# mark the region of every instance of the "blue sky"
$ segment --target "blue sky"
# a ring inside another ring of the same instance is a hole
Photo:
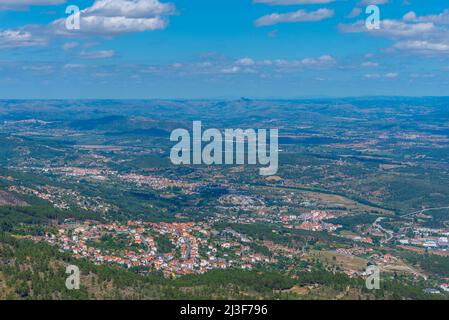
[[[391,95],[449,95],[449,4],[447,0],[186,0],[163,1],[159,0],[0,0],[0,98],[236,98],[240,97],[261,98],[290,98],[336,96]],[[67,5],[77,5],[81,11],[80,30],[67,30],[65,26]],[[370,30],[365,26],[366,6],[374,4],[380,8],[380,30]]]

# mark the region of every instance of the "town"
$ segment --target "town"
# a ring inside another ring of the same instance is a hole
[[[224,230],[221,234],[215,233],[215,240],[211,240],[211,236],[214,232],[207,223],[156,223],[137,221],[129,221],[125,224],[114,223],[102,224],[92,221],[77,222],[73,221],[66,221],[66,223],[59,225],[57,233],[32,237],[32,240],[45,241],[73,254],[74,258],[86,258],[97,264],[115,264],[144,273],[155,271],[160,271],[167,277],[198,273],[203,273],[209,270],[218,268],[223,269],[233,266],[237,266],[243,269],[252,269],[254,264],[269,263],[274,261],[268,257],[251,251],[248,239],[233,230]]]

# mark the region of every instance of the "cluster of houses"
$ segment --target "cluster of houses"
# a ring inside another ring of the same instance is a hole
[[[449,229],[437,229],[420,227],[413,230],[414,238],[404,237],[398,240],[399,243],[403,245],[408,245],[424,247],[430,249],[437,249],[446,251],[449,250]]]
[[[129,173],[131,174],[117,175],[119,179],[139,185],[144,185],[156,190],[160,190],[168,188],[179,188],[185,193],[191,193],[202,184],[198,183],[193,183],[180,180],[174,180],[166,178],[161,176],[151,175],[142,175],[134,173]]]
[[[341,227],[340,225],[336,225],[323,221],[325,220],[337,217],[335,214],[329,211],[325,210],[312,210],[309,212],[307,212],[300,215],[285,215],[281,216],[281,220],[285,227],[289,228],[293,228],[312,231],[334,231]],[[299,220],[300,224],[297,224]]]
[[[23,186],[13,186],[9,187],[9,191],[21,194],[32,195],[49,202],[56,208],[66,210],[72,209],[74,207],[80,208],[89,211],[100,212],[104,213],[109,211],[115,207],[107,203],[98,197],[85,197],[76,191],[59,187],[55,187],[46,185],[48,186],[37,186],[36,189]]]
[[[205,272],[212,269],[223,269],[232,266],[240,267],[244,269],[252,269],[254,264],[270,262],[272,261],[260,253],[252,252],[248,246],[242,245],[242,241],[249,242],[244,236],[232,230],[226,230],[222,235],[218,235],[214,241],[210,241],[211,235],[217,233],[205,222],[194,222],[160,223],[136,221],[129,221],[125,224],[114,222],[104,224],[94,221],[89,221],[80,222],[68,220],[59,226],[56,234],[48,234],[42,239],[52,244],[57,245],[63,250],[71,253],[76,258],[86,258],[99,265],[104,264],[117,264],[144,273],[155,271],[160,271],[167,277]],[[168,250],[160,251],[158,240],[161,236],[169,241],[171,246]],[[231,241],[228,236],[239,238]]]

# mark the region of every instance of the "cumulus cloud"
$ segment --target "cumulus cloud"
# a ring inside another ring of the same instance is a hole
[[[407,13],[399,20],[387,19],[381,20],[380,29],[376,30],[370,30],[366,28],[364,21],[360,20],[352,24],[344,25],[338,26],[342,32],[355,33],[365,32],[371,35],[389,38],[395,41],[391,49],[397,50],[401,50],[413,53],[432,55],[433,54],[446,54],[449,50],[449,9],[445,9],[442,13],[419,16],[413,11]]]
[[[59,34],[90,34],[111,35],[125,33],[158,30],[166,28],[168,24],[167,16],[175,14],[175,6],[171,3],[162,3],[157,0],[96,0],[91,7],[81,10],[80,15],[80,30],[66,30],[65,25],[65,19],[59,19],[53,22],[51,25],[55,32]]]
[[[342,32],[351,33],[360,33],[365,32],[370,33],[374,35],[380,36],[395,37],[411,37],[428,33],[435,31],[435,27],[433,23],[421,23],[411,24],[405,23],[401,21],[395,20],[385,19],[380,21],[380,29],[370,29],[366,28],[365,21],[361,20],[349,25],[341,24],[339,27]]]
[[[99,34],[108,35],[135,32],[152,31],[150,30],[164,29],[167,25],[167,21],[159,17],[145,18],[129,18],[120,16],[116,17],[88,16],[86,17],[82,16],[81,19],[81,29],[74,32],[68,32],[65,28],[65,20],[63,19],[53,22],[53,26],[57,29],[57,34],[72,34],[78,31],[81,34]]]
[[[171,3],[163,3],[158,0],[95,0],[92,6],[80,11],[80,30],[67,30],[66,25],[66,17],[54,21],[47,26],[29,25],[25,26],[19,29],[0,30],[0,49],[7,48],[29,47],[33,46],[46,45],[52,37],[59,36],[98,35],[111,36],[125,33],[140,32],[164,29],[168,24],[168,16],[175,14],[175,6]],[[20,4],[53,4],[64,3],[64,0],[23,0]],[[19,2],[16,0],[0,0],[0,5]],[[63,49],[68,50],[73,48],[73,43],[63,44]]]
[[[34,36],[31,32],[23,30],[11,30],[9,29],[7,30],[0,31],[0,48],[16,48],[23,47],[42,46],[47,44],[47,39],[38,36]]]
[[[290,23],[312,21],[319,21],[330,18],[334,15],[334,10],[323,8],[321,8],[315,11],[298,10],[293,12],[285,13],[274,13],[267,15],[261,17],[255,21],[255,25],[259,27],[273,25],[281,23]]]
[[[417,51],[420,51],[424,53],[440,52],[444,53],[445,52],[449,52],[449,42],[446,43],[442,42],[433,42],[422,40],[411,40],[407,41],[401,41],[395,44],[394,47],[400,49],[405,49]]]
[[[407,13],[403,16],[403,20],[406,21],[415,21],[417,17],[415,12],[411,11]]]
[[[131,18],[144,18],[166,14],[173,13],[175,9],[174,5],[171,3],[162,3],[157,0],[96,0],[93,5],[85,10],[84,13],[88,15],[109,17],[124,16]]]
[[[421,16],[418,17],[416,13],[413,11],[411,11],[407,13],[403,16],[403,20],[409,22],[431,22],[435,24],[437,24],[444,25],[449,24],[449,9],[445,9],[442,13],[433,15]]]

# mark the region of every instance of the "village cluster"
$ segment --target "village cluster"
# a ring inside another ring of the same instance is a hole
[[[143,273],[154,271],[160,271],[167,277],[205,272],[212,269],[222,269],[233,266],[251,270],[255,264],[274,262],[273,260],[259,253],[253,252],[248,245],[249,240],[231,228],[220,232],[213,230],[206,222],[167,223],[163,222],[159,223],[136,221],[128,221],[125,225],[115,222],[104,224],[93,221],[80,222],[68,220],[63,224],[59,225],[56,233],[49,233],[42,237],[34,237],[34,240],[41,240],[60,247],[62,251],[70,252],[76,258],[86,258],[97,264],[115,264],[134,269]],[[162,237],[165,242],[160,241]]]
[[[120,174],[116,171],[102,168],[90,168],[68,167],[60,167],[56,168],[44,168],[43,171],[58,175],[62,175],[70,177],[88,177],[100,180],[112,179],[116,178],[122,181],[140,185],[144,185],[156,190],[160,190],[170,188],[181,188],[188,193],[192,192],[193,189],[198,187],[202,184],[196,183],[190,183],[179,180],[172,180],[161,176],[151,175],[143,175],[134,173],[124,174]]]

